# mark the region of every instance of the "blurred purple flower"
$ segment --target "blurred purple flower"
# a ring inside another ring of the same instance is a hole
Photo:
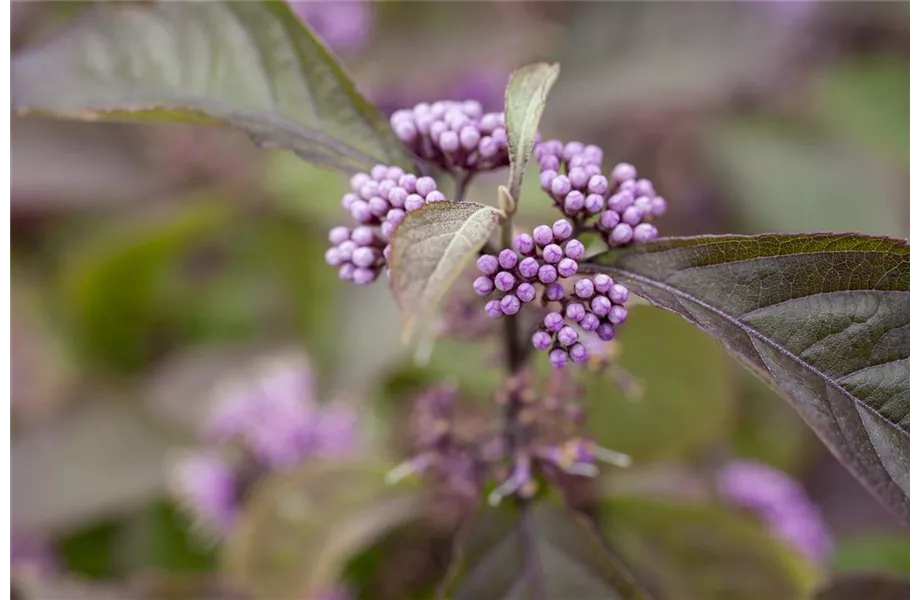
[[[719,489],[722,496],[732,504],[750,510],[759,516],[774,535],[816,562],[825,562],[829,557],[833,548],[833,542],[818,509],[809,499],[805,491],[799,483],[784,473],[766,465],[749,460],[736,460],[723,467],[719,476]]]
[[[343,52],[353,52],[361,50],[368,42],[374,26],[374,14],[369,2],[350,0],[338,0],[334,1],[293,1],[289,2],[294,12],[316,32],[333,50]]]
[[[231,468],[218,453],[200,451],[186,456],[175,465],[171,474],[170,486],[172,494],[194,519],[195,526],[207,534],[220,537],[226,534],[234,521],[238,510],[238,500],[237,477]]]
[[[11,571],[16,572],[28,572],[40,574],[50,574],[57,570],[58,562],[53,550],[47,542],[37,537],[18,534],[14,532],[11,537]]]

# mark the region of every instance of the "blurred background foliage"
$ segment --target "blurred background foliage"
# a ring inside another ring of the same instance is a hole
[[[405,447],[403,422],[412,390],[447,376],[472,400],[487,404],[499,377],[484,367],[494,350],[487,343],[443,342],[423,364],[399,343],[400,319],[383,283],[364,290],[341,284],[323,261],[326,230],[340,221],[344,177],[309,166],[290,154],[255,150],[240,134],[208,128],[73,123],[12,119],[12,515],[14,532],[49,542],[58,563],[87,580],[129,579],[138,595],[192,597],[218,593],[210,578],[174,579],[184,573],[211,573],[219,563],[213,545],[199,541],[166,495],[166,457],[190,444],[213,384],[263,353],[291,345],[306,348],[315,366],[322,398],[345,397],[360,403],[371,450],[396,460]],[[534,59],[560,60],[563,71],[544,116],[543,135],[597,143],[612,157],[634,163],[656,183],[672,209],[659,225],[664,235],[838,230],[906,237],[908,217],[909,32],[907,3],[863,2],[612,3],[544,2],[418,3],[390,2],[363,5],[367,27],[361,42],[339,50],[363,92],[384,111],[442,97],[474,97],[499,110],[507,74]],[[755,458],[803,480],[838,539],[831,571],[877,570],[908,575],[908,537],[835,461],[787,404],[681,319],[642,307],[635,311],[621,338],[622,365],[642,392],[637,400],[614,394],[607,375],[588,375],[589,426],[604,444],[633,454],[640,466],[602,481],[618,511],[639,515],[626,524],[611,519],[627,555],[644,573],[651,552],[669,556],[649,574],[659,590],[710,590],[691,577],[694,565],[670,520],[711,524],[725,517],[708,509],[637,504],[630,491],[675,499],[693,492],[676,473],[707,469],[732,456]],[[404,526],[372,541],[356,533],[331,563],[346,570],[362,597],[397,598],[430,586],[448,546],[443,528]],[[13,50],[40,41],[80,11],[81,3],[13,3]],[[532,180],[520,205],[524,225],[535,225],[554,213]],[[478,180],[467,197],[491,203],[501,175]],[[274,523],[264,527],[282,538],[291,530],[255,512],[247,518]],[[714,542],[751,533],[734,525]],[[349,504],[342,501],[336,519],[347,519]],[[311,561],[314,544],[297,561]]]

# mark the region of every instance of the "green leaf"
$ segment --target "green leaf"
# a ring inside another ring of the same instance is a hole
[[[814,600],[907,600],[909,596],[909,580],[893,577],[889,575],[873,573],[854,573],[836,577],[820,589],[814,596]]]
[[[775,541],[754,522],[716,507],[693,505],[641,498],[618,498],[604,503],[600,530],[614,550],[650,591],[652,597],[673,600],[787,600],[805,599],[815,581],[815,574],[800,561],[799,557]]]
[[[622,355],[617,364],[645,391],[633,402],[613,384],[610,373],[586,373],[581,380],[585,385],[589,418],[586,424],[593,438],[606,447],[630,454],[635,461],[646,461],[664,458],[682,458],[727,434],[732,409],[727,378],[729,362],[717,343],[676,316],[664,314],[648,306],[639,306],[630,311],[629,320],[618,335],[622,345]]]
[[[226,542],[223,557],[226,568],[233,578],[258,598],[308,598],[335,586],[348,559],[390,529],[409,520],[418,510],[416,495],[404,486],[387,486],[384,482],[385,467],[354,460],[333,462],[312,462],[293,472],[278,475],[258,487],[247,501],[245,511]]]
[[[64,531],[99,518],[124,514],[147,504],[165,490],[164,457],[169,449],[169,440],[151,426],[150,420],[127,404],[101,401],[89,404],[59,420],[51,421],[15,437],[11,447],[11,513],[13,522],[26,531]]]
[[[837,543],[833,563],[833,570],[838,573],[865,571],[883,572],[908,577],[910,573],[910,540],[908,535],[896,536],[879,536],[852,538],[842,540]]]
[[[768,235],[753,236],[707,236],[665,239],[639,247],[605,253],[584,266],[584,273],[607,272],[653,304],[679,314],[723,342],[727,349],[780,390],[834,453],[872,493],[906,521],[909,508],[909,246],[903,241],[850,234]]]
[[[505,101],[505,117],[510,153],[511,168],[509,181],[510,195],[516,201],[519,195],[526,166],[532,154],[539,125],[549,92],[559,75],[559,64],[537,63],[522,68],[512,73],[506,90]]]
[[[441,299],[472,258],[484,245],[500,222],[503,213],[494,208],[471,202],[442,202],[427,205],[407,215],[395,232],[391,241],[392,249],[390,259],[390,288],[406,319],[404,337],[408,340],[419,325],[425,323]]]
[[[907,196],[891,173],[869,161],[857,151],[829,137],[810,131],[799,123],[774,119],[748,119],[723,120],[706,131],[701,141],[702,156],[730,199],[729,209],[739,215],[745,228],[742,233],[768,231],[788,233],[818,231],[854,231],[882,235],[907,235]]]
[[[112,119],[146,121],[166,120],[205,123],[222,123],[245,131],[260,146],[289,149],[310,162],[346,171],[364,170],[377,162],[412,167],[398,140],[380,114],[359,94],[340,65],[283,2],[224,2],[190,3],[161,2],[96,5],[48,42],[18,52],[12,64],[13,105],[18,112],[87,120]]]
[[[543,502],[523,509],[487,509],[465,538],[456,577],[449,597],[453,600],[505,600],[581,598],[590,599],[637,600],[647,598],[631,577],[604,547],[598,536],[584,519]]]

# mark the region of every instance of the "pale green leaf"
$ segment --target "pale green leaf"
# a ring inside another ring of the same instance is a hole
[[[510,155],[511,167],[509,185],[511,198],[517,201],[528,160],[532,154],[541,118],[549,92],[559,75],[559,64],[537,63],[522,68],[512,73],[506,90],[505,103],[505,118]]]

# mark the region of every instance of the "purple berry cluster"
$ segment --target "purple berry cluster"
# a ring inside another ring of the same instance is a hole
[[[537,296],[537,286],[543,287],[543,301],[560,301],[565,295],[564,287],[557,281],[574,276],[578,270],[578,261],[584,257],[585,249],[582,243],[573,238],[573,228],[570,222],[561,218],[550,227],[545,225],[534,228],[532,236],[525,233],[516,236],[513,242],[513,249],[504,249],[496,256],[485,254],[478,259],[477,266],[482,275],[474,281],[473,288],[478,295],[487,296],[496,291],[505,295],[499,300],[492,300],[486,303],[485,312],[491,318],[517,314],[523,304],[533,302]]]
[[[833,551],[833,542],[819,510],[809,499],[805,491],[799,483],[784,473],[766,465],[748,460],[735,460],[724,466],[719,473],[718,486],[721,496],[733,505],[749,510],[756,514],[774,535],[816,562],[825,562]]]
[[[508,146],[503,112],[484,113],[480,102],[474,100],[460,101],[439,101],[432,103],[419,103],[411,109],[397,110],[390,118],[391,127],[413,155],[425,162],[434,164],[445,170],[453,172],[482,172],[508,166],[509,162]]]
[[[564,144],[556,139],[536,144],[534,155],[540,166],[540,181],[542,189],[552,197],[558,208],[580,225],[596,218],[593,225],[610,247],[654,241],[658,236],[658,231],[649,221],[663,214],[667,207],[666,201],[658,195],[649,179],[639,179],[635,166],[625,163],[616,164],[608,178],[603,173],[603,152],[599,147],[575,142]]]
[[[579,341],[580,335],[574,326],[565,323],[572,322],[585,332],[592,332],[602,341],[609,341],[614,338],[615,328],[625,322],[627,315],[625,304],[630,294],[625,286],[614,283],[610,277],[604,274],[597,274],[592,277],[578,280],[574,285],[573,292],[558,299],[562,310],[547,313],[541,325],[532,337],[532,345],[539,350],[549,350],[549,359],[552,367],[563,368],[568,362],[583,363],[589,359],[590,353],[587,347]]]
[[[406,214],[420,208],[426,204],[447,201],[445,195],[438,190],[434,179],[406,173],[398,167],[376,165],[369,174],[360,172],[350,179],[351,192],[345,194],[342,199],[342,206],[358,224],[353,230],[343,226],[333,228],[329,234],[329,241],[333,246],[326,251],[325,257],[327,264],[339,268],[339,276],[342,280],[351,281],[359,285],[366,285],[375,281],[386,266],[389,258],[389,241],[398,224],[405,218]]]

